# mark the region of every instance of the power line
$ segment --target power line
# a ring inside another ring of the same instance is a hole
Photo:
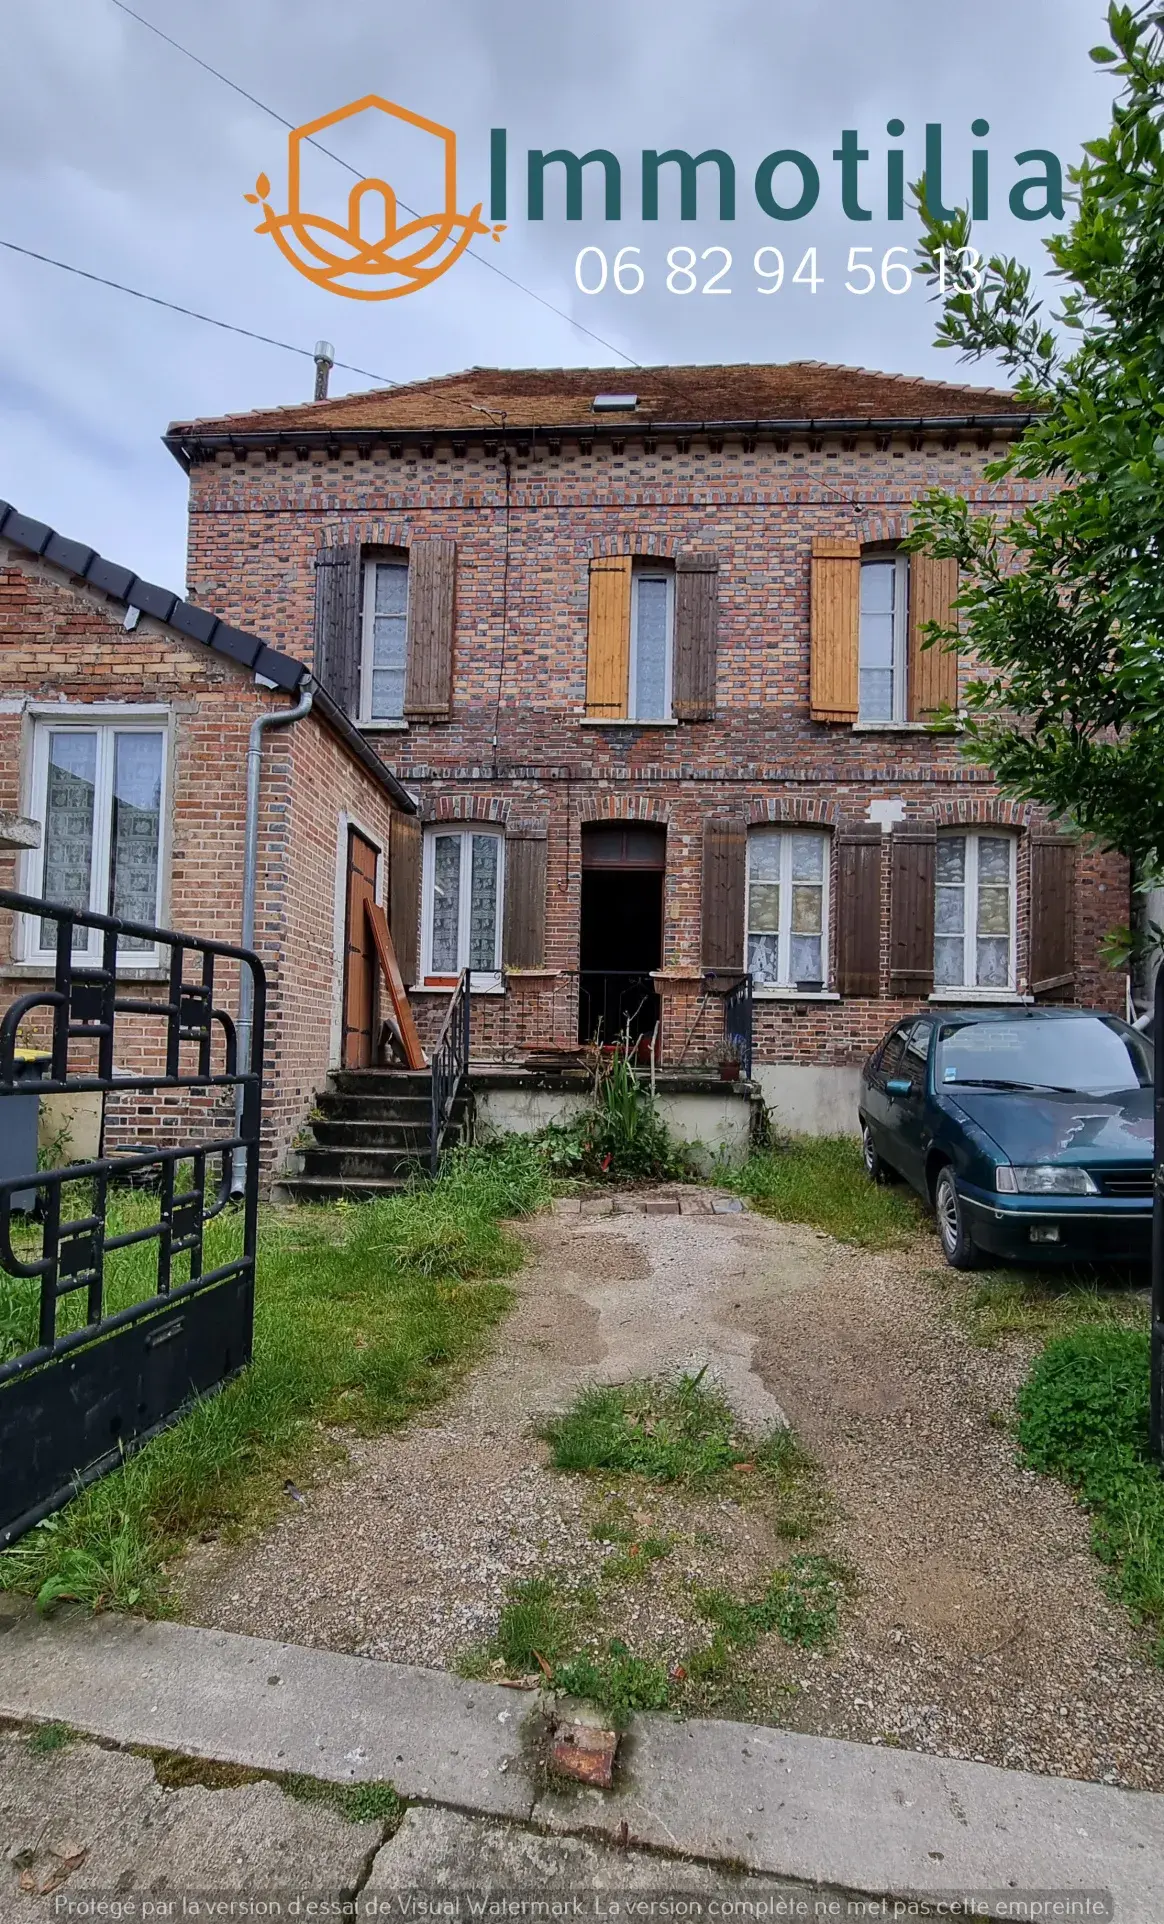
[[[313,360],[313,351],[194,310],[41,253],[5,239],[0,239],[0,247],[71,273],[88,280],[182,315]],[[333,365],[390,387],[400,384],[374,372],[336,361]]]
[[[294,131],[296,125],[131,7],[123,0],[110,0],[113,5],[289,131]],[[633,367],[643,365],[623,350],[599,335],[507,272],[492,260],[469,247],[466,255],[522,292]],[[359,180],[363,178],[360,170],[312,136],[308,142]],[[419,218],[416,211],[400,199],[397,205],[414,218]]]

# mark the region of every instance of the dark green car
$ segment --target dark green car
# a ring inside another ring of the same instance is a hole
[[[874,1181],[900,1175],[933,1207],[946,1260],[957,1269],[973,1268],[983,1255],[1030,1261],[1146,1261],[1150,1255],[1153,1169],[1153,1044],[1119,1018],[1100,1012],[1062,1008],[966,1007],[914,1015],[894,1026],[861,1072],[860,1116],[866,1169]]]

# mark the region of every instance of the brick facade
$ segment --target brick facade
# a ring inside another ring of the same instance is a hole
[[[31,812],[31,753],[36,719],[98,717],[110,704],[155,705],[171,746],[162,867],[161,925],[228,943],[240,941],[247,751],[250,724],[262,712],[288,706],[288,698],[259,686],[248,671],[147,616],[126,633],[121,603],[0,541],[0,808]],[[387,891],[391,799],[316,713],[264,739],[255,942],[269,972],[264,1168],[278,1168],[338,1054],[343,945],[342,894],[348,819],[381,849],[380,893]],[[139,1140],[164,1139],[189,1103],[161,1096],[148,1104],[111,1104],[106,1130]],[[44,968],[12,959],[11,916],[0,926],[0,1008],[49,981]],[[127,1033],[120,1068],[150,1061],[149,1024]],[[0,886],[19,886],[22,859],[31,873],[32,859],[0,854]],[[233,1015],[238,994],[235,972],[223,967],[217,979],[220,1002]],[[144,974],[144,996],[161,979],[156,971]]]
[[[707,817],[817,823],[836,829],[869,820],[871,804],[935,826],[1002,822],[1017,834],[1017,993],[1029,991],[1029,840],[1039,812],[1001,800],[987,773],[961,757],[957,740],[909,727],[831,725],[809,719],[810,555],[814,535],[873,544],[907,532],[912,502],[931,486],[956,492],[997,513],[1020,509],[1033,490],[984,478],[1007,430],[923,421],[861,425],[672,431],[632,419],[601,435],[545,407],[555,427],[508,427],[501,420],[508,376],[486,370],[475,378],[499,428],[448,425],[442,382],[376,398],[188,427],[174,434],[191,465],[189,572],[192,592],[211,607],[300,657],[311,647],[315,554],[335,543],[399,549],[432,536],[457,542],[453,700],[449,720],[414,721],[374,737],[401,780],[420,793],[426,818],[485,818],[547,838],[546,966],[578,968],[582,825],[598,819],[645,819],[667,825],[661,1031],[664,1061],[677,1062],[699,1016],[701,841]],[[664,725],[590,721],[585,714],[588,568],[593,556],[623,553],[669,558],[690,549],[714,552],[720,568],[715,719]],[[757,1059],[825,1066],[857,1062],[907,1005],[889,994],[889,835],[883,852],[881,994],[825,1000],[784,993],[756,1004]],[[1123,1011],[1124,986],[1098,956],[1104,930],[1127,919],[1128,881],[1122,859],[1083,848],[1076,865],[1074,999]],[[569,1040],[569,993],[538,973],[510,976],[504,995],[477,1001],[476,1046],[486,1055],[532,1041]],[[999,398],[977,390],[935,389],[966,417],[990,415]],[[419,996],[421,1030],[433,1031],[444,1000]],[[609,374],[569,371],[570,382],[610,386]],[[852,414],[840,382],[834,412]],[[392,420],[411,424],[394,443]]]

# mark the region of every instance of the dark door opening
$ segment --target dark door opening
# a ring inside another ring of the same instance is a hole
[[[662,963],[665,830],[648,826],[596,825],[583,831],[583,862],[581,908],[579,1026],[580,1041],[611,1045],[628,1034],[633,1045],[648,1046],[659,1022],[659,997],[651,975]]]

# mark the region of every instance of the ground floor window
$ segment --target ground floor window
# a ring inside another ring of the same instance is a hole
[[[468,967],[477,983],[500,977],[504,838],[498,831],[443,827],[426,832],[424,858],[423,971],[426,977],[451,978]]]
[[[829,838],[824,831],[760,827],[749,832],[747,857],[746,964],[756,986],[823,988],[827,969],[828,856]]]
[[[934,980],[936,989],[1012,990],[1015,984],[1015,837],[995,834],[971,832],[939,836],[937,847],[936,878]]]
[[[32,893],[77,908],[150,925],[159,920],[166,736],[155,720],[152,725],[38,722],[34,737],[31,812],[43,827],[38,873]],[[46,917],[31,922],[30,960],[55,954],[57,923]],[[156,958],[156,946],[141,937],[121,936],[118,950],[142,963]],[[99,931],[76,930],[73,952],[96,959],[102,950]]]

